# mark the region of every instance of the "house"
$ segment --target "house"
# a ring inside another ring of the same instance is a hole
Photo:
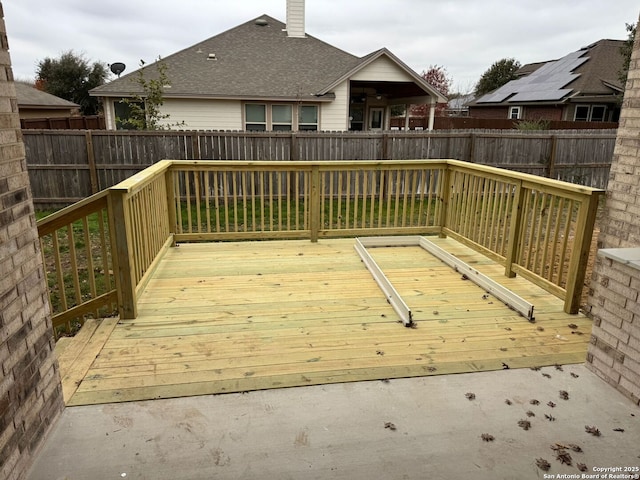
[[[620,104],[624,87],[620,81],[619,74],[623,65],[623,57],[620,50],[625,41],[604,39],[556,60],[525,65],[517,72],[518,78],[487,94],[470,103],[470,116],[478,118],[500,118],[534,120],[555,120],[601,122],[618,122],[620,111]]]
[[[263,131],[348,130],[381,130],[389,128],[391,105],[430,104],[432,119],[436,103],[448,101],[397,57],[384,47],[363,57],[357,57],[305,33],[304,0],[287,0],[287,24],[266,15],[261,16],[162,59],[169,82],[164,89],[161,113],[170,115],[164,125],[180,123],[180,128],[197,129]],[[144,92],[135,80],[140,73],[136,71],[90,91],[91,96],[101,96],[108,129],[122,128],[122,123],[115,120],[127,117],[127,105],[120,100]],[[146,79],[157,76],[158,63],[142,67]]]
[[[37,89],[33,85],[22,82],[15,82],[16,95],[20,119],[47,118],[66,118],[79,115],[80,105]]]
[[[450,99],[447,105],[446,112],[447,116],[463,117],[469,116],[469,108],[468,104],[476,97],[472,94],[463,94],[461,95]]]

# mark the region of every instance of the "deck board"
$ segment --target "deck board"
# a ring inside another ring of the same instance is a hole
[[[119,321],[96,357],[95,347],[82,362],[90,365],[76,390],[68,397],[68,405],[77,405],[232,392],[316,384],[466,372],[584,362],[592,322],[582,315],[563,314],[563,302],[521,278],[506,278],[500,266],[455,241],[430,237],[433,241],[535,304],[536,322],[531,323],[418,247],[373,248],[369,251],[413,311],[417,329],[404,327],[354,250],[354,239],[310,241],[286,241],[186,244],[170,250],[158,267],[138,303],[138,319]]]

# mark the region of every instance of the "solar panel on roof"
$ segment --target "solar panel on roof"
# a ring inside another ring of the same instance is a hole
[[[560,90],[539,91],[529,92],[521,92],[515,95],[509,99],[509,103],[517,102],[540,101],[547,101],[560,100],[572,91],[571,89],[562,89]]]
[[[492,103],[501,102],[508,98],[511,92],[500,92],[500,89],[490,94],[486,95],[477,100],[477,103]]]
[[[476,103],[500,103],[508,99],[509,103],[529,101],[543,101],[560,100],[572,91],[565,87],[580,75],[572,72],[589,59],[581,56],[585,53],[578,50],[556,61],[547,63],[527,76],[512,81],[493,92],[478,99]]]

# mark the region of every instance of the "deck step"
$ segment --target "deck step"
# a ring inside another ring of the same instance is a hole
[[[113,317],[102,319],[88,319],[77,334],[73,337],[61,337],[56,344],[55,351],[58,361],[62,380],[63,396],[66,405],[76,391],[81,382],[120,319]]]

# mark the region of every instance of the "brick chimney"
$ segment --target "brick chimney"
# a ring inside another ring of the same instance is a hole
[[[304,0],[287,0],[286,24],[287,36],[295,38],[305,38],[305,9]]]

